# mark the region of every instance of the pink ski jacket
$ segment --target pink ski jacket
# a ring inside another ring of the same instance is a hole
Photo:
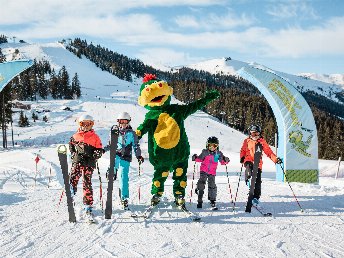
[[[218,162],[220,162],[222,166],[229,163],[224,160],[226,159],[230,160],[229,159],[225,157],[221,151],[217,150],[213,152],[207,149],[203,149],[201,154],[200,155],[196,157],[195,161],[197,162],[201,162],[200,172],[204,172],[212,175],[216,175],[217,165],[218,167]]]

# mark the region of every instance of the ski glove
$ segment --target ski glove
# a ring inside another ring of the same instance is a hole
[[[240,163],[243,163],[245,159],[245,157],[244,156],[240,158]]]
[[[77,153],[78,154],[80,155],[85,154],[85,148],[84,144],[80,143],[78,143],[74,145],[75,147],[75,149]]]
[[[144,158],[142,156],[138,156],[137,159],[139,164],[142,164],[144,162]]]
[[[278,164],[282,164],[283,163],[282,159],[278,157],[276,163]]]
[[[223,160],[227,163],[229,163],[230,159],[228,157],[224,157]]]
[[[192,159],[192,161],[195,161],[197,157],[197,154],[193,154]]]
[[[102,158],[101,157],[104,152],[104,150],[102,149],[98,149],[94,150],[93,157],[96,159]]]

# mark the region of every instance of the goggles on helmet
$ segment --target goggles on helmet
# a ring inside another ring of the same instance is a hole
[[[218,144],[214,143],[208,143],[207,145],[208,147],[212,147],[217,148],[218,146]]]
[[[120,124],[129,124],[130,121],[126,119],[119,119],[116,121]]]
[[[94,124],[94,122],[92,121],[80,121],[79,124],[81,127],[87,127],[95,125]]]

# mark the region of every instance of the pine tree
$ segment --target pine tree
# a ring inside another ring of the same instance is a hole
[[[2,52],[2,50],[0,47],[0,63],[2,63],[6,61],[6,57],[5,56]]]
[[[74,98],[80,98],[81,95],[80,82],[78,78],[78,76],[76,72],[74,76],[72,79],[71,89],[73,97]]]
[[[25,112],[21,111],[20,114],[19,122],[18,123],[19,127],[26,127],[30,125],[28,121],[28,119],[24,113]]]

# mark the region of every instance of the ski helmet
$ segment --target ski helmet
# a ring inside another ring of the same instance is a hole
[[[261,133],[261,127],[257,125],[251,125],[249,128],[249,132],[256,132]]]
[[[117,118],[117,120],[126,120],[131,121],[131,117],[130,117],[129,113],[125,112],[123,112],[119,114]]]
[[[94,123],[94,120],[92,116],[85,114],[81,116],[80,116],[78,120],[79,122],[86,121],[93,121]]]
[[[207,145],[210,144],[217,144],[218,146],[219,142],[219,141],[217,137],[213,136],[212,136],[208,138],[207,141]]]

